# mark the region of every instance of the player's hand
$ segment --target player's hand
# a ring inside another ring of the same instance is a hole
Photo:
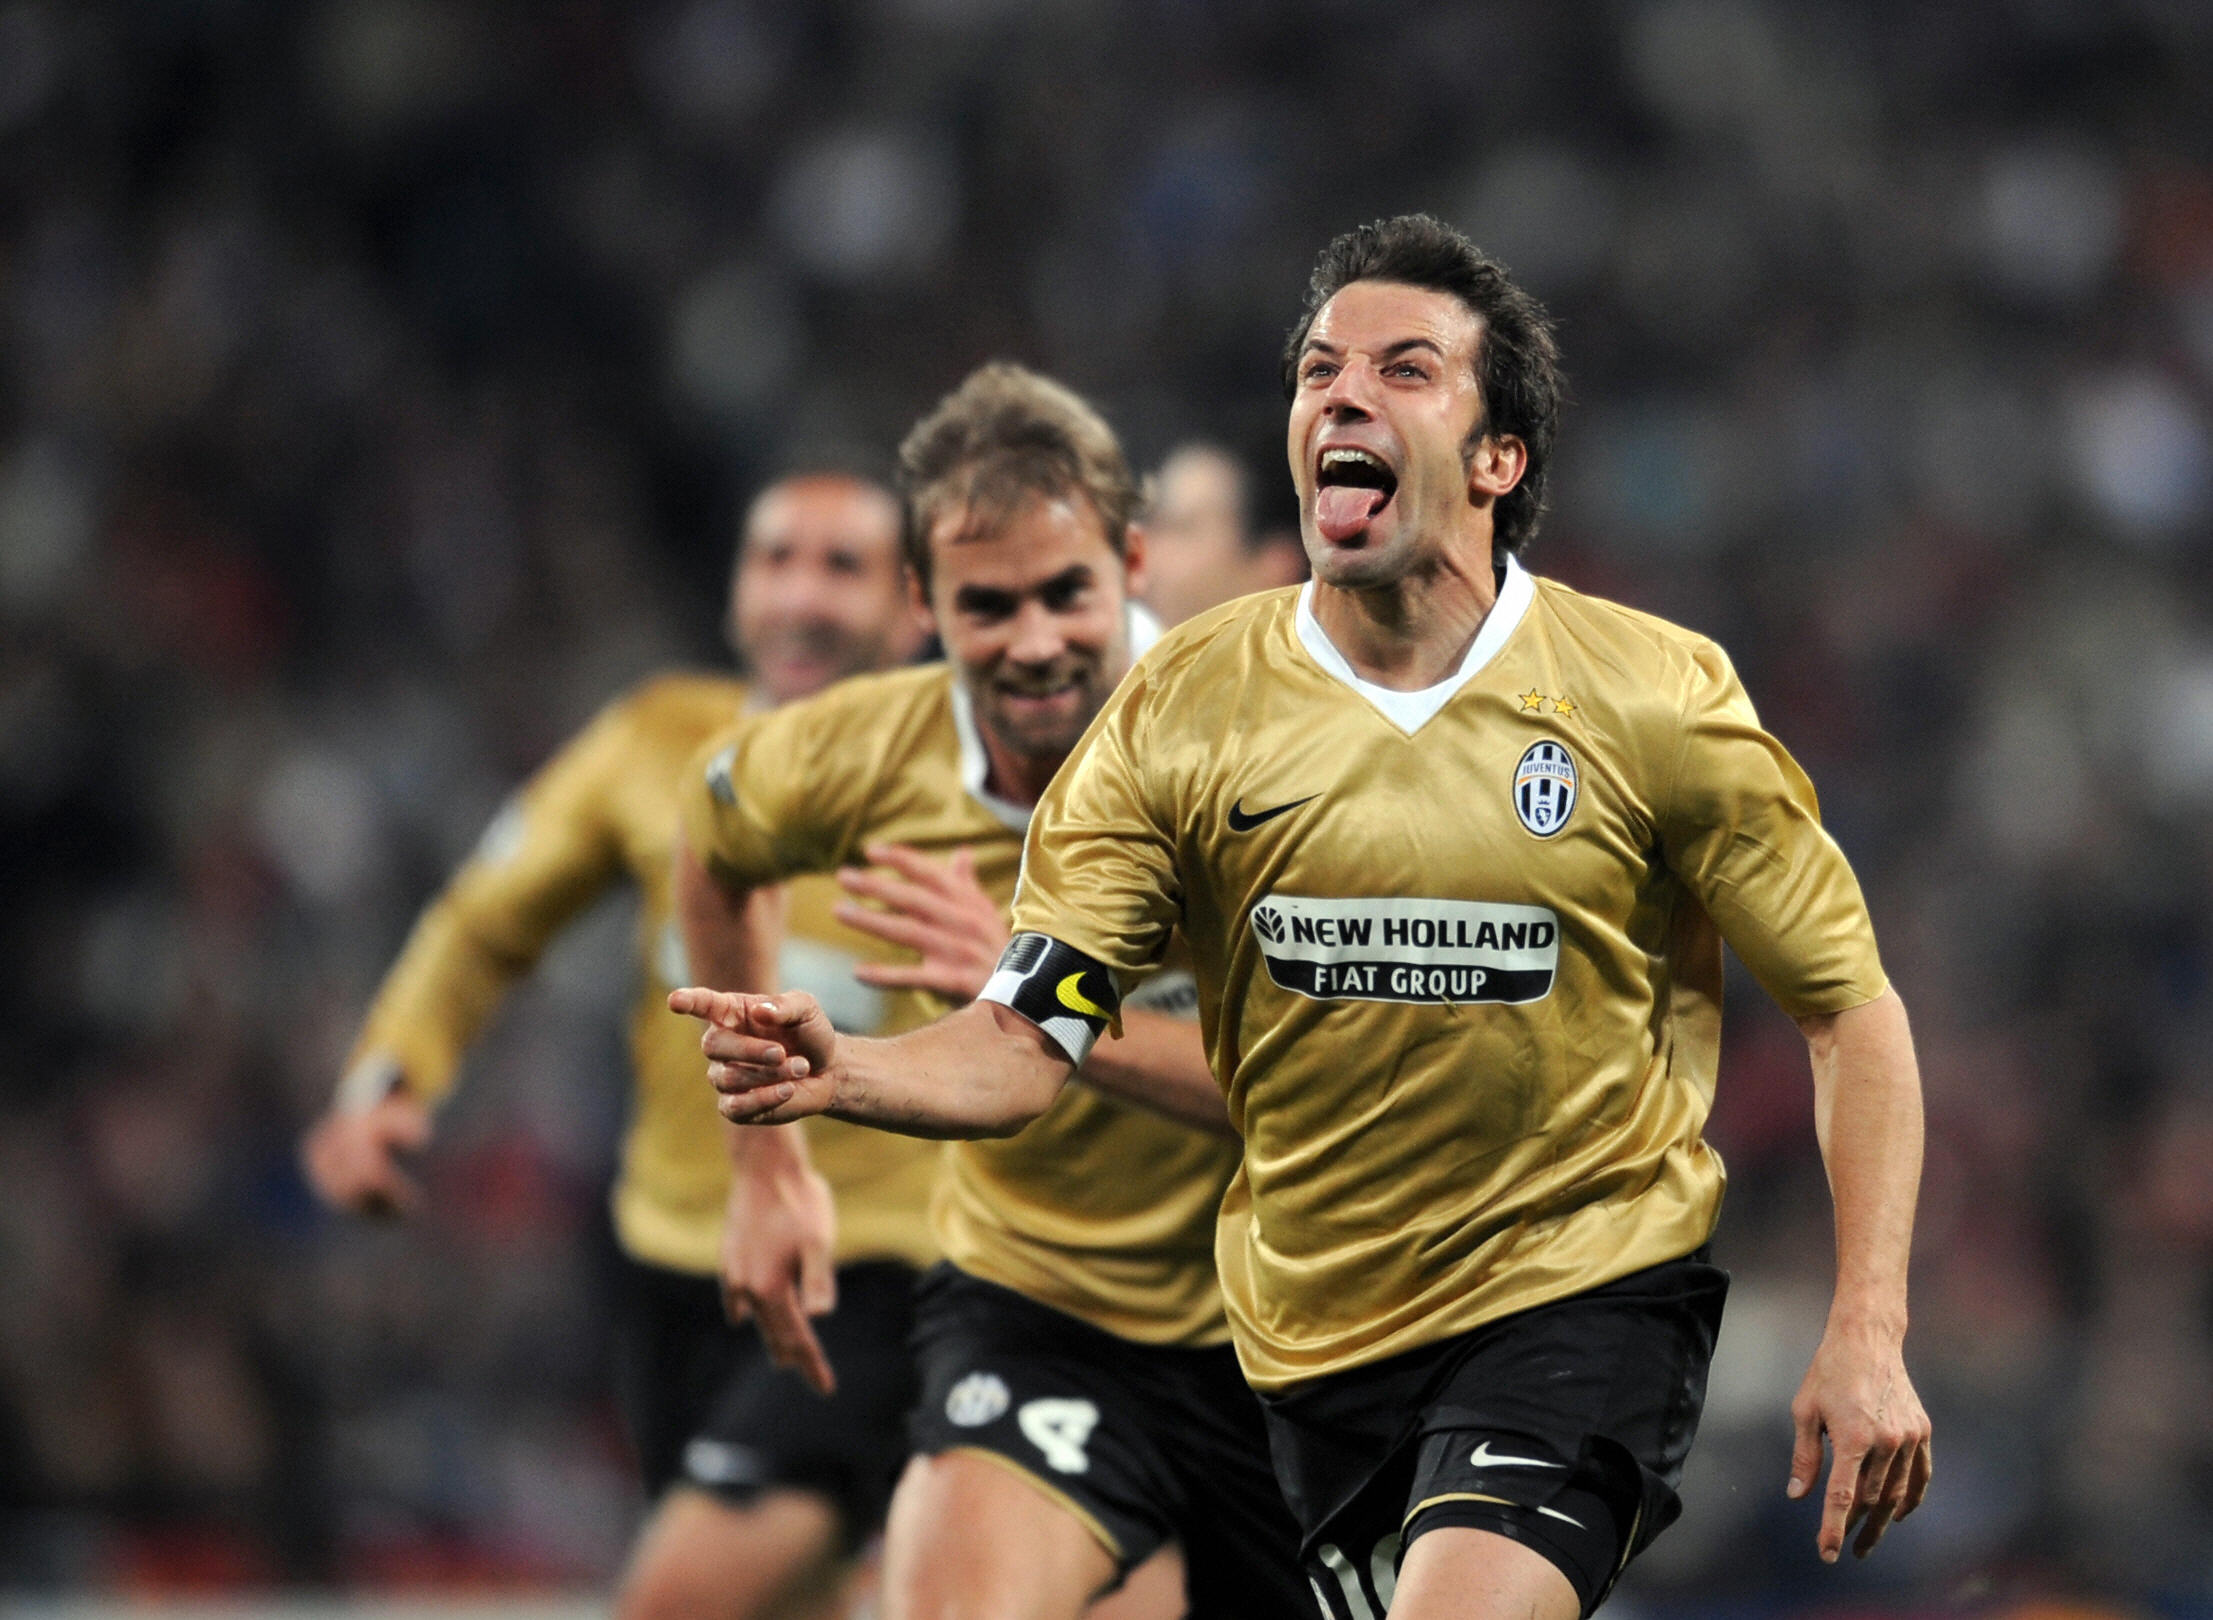
[[[1930,1420],[1908,1377],[1895,1335],[1843,1325],[1832,1320],[1792,1405],[1796,1439],[1787,1494],[1794,1499],[1806,1496],[1816,1485],[1826,1436],[1833,1455],[1816,1547],[1824,1562],[1835,1562],[1855,1526],[1854,1555],[1863,1558],[1873,1550],[1892,1521],[1910,1514],[1922,1501],[1933,1470]]]
[[[422,1149],[431,1137],[429,1108],[405,1090],[394,1089],[365,1109],[335,1109],[316,1123],[302,1142],[301,1161],[309,1182],[320,1198],[335,1208],[380,1219],[409,1213],[420,1201],[420,1188],[402,1166],[401,1156]]]
[[[975,880],[972,852],[963,847],[943,862],[902,844],[871,844],[865,852],[873,868],[841,868],[836,877],[848,894],[858,898],[840,903],[836,916],[850,927],[920,954],[916,964],[859,964],[854,975],[866,984],[889,989],[926,989],[965,1003],[980,995],[1012,936],[1000,907]]]
[[[829,1071],[836,1051],[836,1031],[814,997],[803,992],[783,992],[771,997],[687,987],[671,992],[668,1004],[672,1011],[704,1020],[708,1025],[700,1043],[708,1061],[708,1078],[721,1096],[717,1107],[726,1119],[739,1124],[779,1124],[823,1112],[835,1098],[835,1085]]]
[[[837,1292],[832,1261],[835,1239],[834,1199],[826,1181],[809,1166],[760,1164],[734,1178],[727,1208],[718,1270],[726,1314],[734,1324],[753,1318],[775,1363],[797,1370],[818,1391],[827,1396],[835,1390],[835,1374],[807,1318],[834,1310]]]

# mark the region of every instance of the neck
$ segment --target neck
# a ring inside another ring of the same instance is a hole
[[[1360,677],[1391,690],[1418,691],[1445,679],[1460,666],[1498,595],[1487,534],[1480,543],[1453,545],[1395,580],[1370,586],[1333,586],[1316,580],[1312,606],[1317,622]]]
[[[1025,808],[1034,807],[1064,760],[1066,755],[1042,756],[1015,751],[1004,742],[980,719],[977,728],[987,764],[984,786],[989,793],[1011,804]]]

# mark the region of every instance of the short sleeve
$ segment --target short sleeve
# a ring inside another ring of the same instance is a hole
[[[1013,929],[1054,938],[1113,971],[1122,986],[1160,961],[1183,905],[1176,860],[1175,818],[1147,740],[1155,694],[1143,664],[1119,688],[1047,790],[1031,821],[1013,913]]]
[[[1699,644],[1689,671],[1673,778],[1660,828],[1664,857],[1766,991],[1794,1018],[1836,1012],[1875,999],[1887,988],[1864,898],[1846,857],[1820,823],[1816,794],[1806,774],[1778,741],[1766,733],[1726,656],[1709,642]]]
[[[711,737],[686,768],[680,792],[680,812],[686,841],[712,874],[734,887],[763,887],[808,872],[828,870],[847,858],[852,828],[867,785],[823,739],[831,718],[816,699],[745,717]]]

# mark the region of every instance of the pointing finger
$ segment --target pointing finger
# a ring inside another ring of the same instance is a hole
[[[757,1305],[762,1336],[776,1364],[795,1369],[821,1394],[828,1395],[835,1391],[836,1377],[791,1283],[787,1283],[758,1298]]]
[[[1858,1484],[1861,1465],[1865,1455],[1864,1448],[1849,1448],[1840,1443],[1834,1445],[1832,1465],[1823,1505],[1823,1515],[1817,1538],[1817,1551],[1824,1562],[1835,1562],[1840,1554],[1849,1524],[1857,1518]]]

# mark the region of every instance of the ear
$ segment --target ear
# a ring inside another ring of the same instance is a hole
[[[909,611],[925,636],[935,633],[936,623],[933,607],[920,577],[910,565],[903,569]]]
[[[1123,559],[1125,596],[1142,599],[1145,582],[1146,546],[1146,530],[1142,524],[1134,522],[1127,526]]]
[[[1527,468],[1528,454],[1525,442],[1516,435],[1487,435],[1476,446],[1468,467],[1468,489],[1470,496],[1495,501],[1517,486]]]

